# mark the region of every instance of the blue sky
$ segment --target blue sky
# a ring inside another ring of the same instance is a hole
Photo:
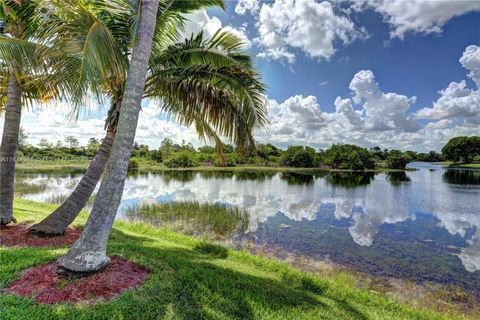
[[[189,14],[187,32],[198,32],[203,29],[208,36],[222,26],[244,38],[268,89],[267,94],[270,123],[269,131],[262,130],[256,133],[257,142],[269,142],[281,147],[298,143],[324,149],[333,143],[353,143],[368,147],[378,145],[388,148],[411,149],[419,151],[437,150],[453,136],[480,134],[480,0],[363,0],[351,1],[329,0],[240,0],[227,2],[226,12],[216,8]],[[62,110],[45,110],[38,108],[24,114],[22,124],[30,135],[30,142],[35,144],[43,137],[53,142],[68,135],[75,135],[84,143],[92,136],[103,137],[102,113],[74,124],[65,122],[66,107]],[[149,101],[144,101],[136,139],[155,148],[167,136],[178,142],[185,141],[200,145],[194,131],[170,121],[157,111]]]
[[[380,13],[370,9],[351,15],[359,26],[365,26],[369,35],[368,39],[356,41],[349,45],[338,44],[337,52],[328,60],[309,57],[298,49],[294,49],[296,56],[296,62],[290,66],[275,60],[255,59],[258,67],[262,72],[264,81],[268,86],[269,97],[279,100],[284,100],[293,95],[299,94],[316,96],[324,111],[334,111],[333,102],[337,96],[347,96],[349,92],[348,86],[353,76],[358,70],[369,69],[374,72],[377,80],[385,91],[392,91],[411,96],[417,96],[417,102],[411,111],[430,105],[438,98],[438,91],[444,88],[452,81],[460,81],[465,78],[465,71],[457,61],[467,46],[473,44],[480,44],[480,11],[467,13],[461,16],[453,18],[444,25],[442,33],[407,33],[404,39],[390,39],[389,34],[390,29]],[[255,23],[257,18],[249,14],[241,15],[235,13],[236,1],[229,1],[225,12],[218,9],[210,9],[209,14],[219,17],[224,23],[239,27],[247,23],[246,33],[251,40],[256,37]],[[259,50],[254,45],[250,51],[255,55]]]

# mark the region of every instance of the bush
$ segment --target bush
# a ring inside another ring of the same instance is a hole
[[[224,154],[225,162],[225,163],[223,166],[218,157],[214,160],[214,166],[224,167],[234,167],[238,162],[238,160],[236,154],[231,153],[229,154]]]
[[[137,170],[138,170],[139,165],[138,162],[134,159],[130,159],[128,165],[128,171]]]
[[[409,161],[409,157],[401,152],[399,151],[391,151],[386,160],[387,167],[391,169],[405,169],[406,166]]]
[[[191,155],[187,153],[183,152],[175,154],[164,162],[167,167],[172,168],[176,168],[180,167],[184,168],[188,167],[192,167],[195,165]]]
[[[319,158],[314,149],[309,147],[297,146],[289,146],[282,156],[281,161],[282,165],[290,167],[299,167],[308,168],[315,167],[319,165]]]
[[[359,147],[354,145],[346,144],[340,144],[336,145],[334,144],[333,146],[324,152],[325,164],[326,164],[333,168],[338,169],[362,170],[367,169],[373,169],[375,165],[371,155],[367,149]]]
[[[442,149],[442,152],[448,160],[454,161],[456,162],[461,161],[465,163],[470,163],[476,156],[480,156],[480,136],[473,136],[469,137],[465,136],[460,136],[450,139],[448,142]]]

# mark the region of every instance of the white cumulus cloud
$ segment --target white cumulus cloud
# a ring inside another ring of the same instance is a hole
[[[390,36],[393,38],[397,37],[401,39],[408,33],[440,33],[445,23],[455,17],[474,11],[480,11],[480,1],[470,0],[365,0],[363,1],[353,1],[353,7],[357,9],[371,8],[380,13],[391,28]]]
[[[285,60],[289,63],[295,62],[295,55],[292,49],[299,49],[311,57],[321,59],[328,59],[336,52],[335,43],[340,42],[346,45],[357,39],[366,38],[366,31],[362,28],[357,28],[348,16],[341,14],[340,10],[336,10],[335,5],[327,1],[319,2],[312,0],[276,0],[272,2],[263,3],[259,11],[257,24],[258,32],[257,42],[263,51],[258,56],[278,60]]]

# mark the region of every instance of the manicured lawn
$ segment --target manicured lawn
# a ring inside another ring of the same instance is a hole
[[[185,236],[144,224],[131,224],[116,221],[108,246],[108,254],[120,256],[148,267],[151,271],[146,283],[140,288],[127,292],[112,300],[94,305],[37,305],[30,299],[25,299],[15,296],[0,295],[0,319],[243,319],[460,319],[463,317],[418,310],[408,306],[398,304],[380,295],[355,288],[353,274],[339,273],[329,279],[308,275],[285,264],[239,251],[229,250]],[[5,287],[26,268],[48,262],[63,254],[66,249],[40,248],[0,248],[0,287]],[[20,222],[38,220],[53,210],[53,205],[41,204],[24,200],[15,200],[15,215]],[[87,216],[83,214],[75,223],[82,224]]]

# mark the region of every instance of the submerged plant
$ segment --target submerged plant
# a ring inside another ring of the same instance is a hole
[[[249,216],[245,210],[235,207],[229,207],[218,203],[214,204],[193,202],[175,202],[171,203],[156,203],[152,204],[146,203],[133,207],[127,208],[126,214],[129,219],[134,220],[141,220],[159,226],[165,226],[172,229],[189,235],[204,236],[216,239],[224,239],[246,231],[249,223]]]

